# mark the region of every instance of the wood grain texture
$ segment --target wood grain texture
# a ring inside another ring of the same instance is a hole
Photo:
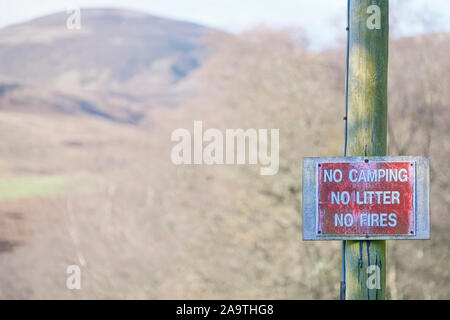
[[[387,149],[387,83],[389,20],[388,16],[389,8],[389,0],[350,0],[349,21],[349,56],[348,95],[347,156],[385,156]],[[366,241],[346,241],[345,247],[346,277],[346,299],[385,299],[386,283],[386,241]],[[367,268],[371,265],[375,265],[379,268],[380,284],[379,289],[370,289],[367,284],[368,277],[376,271],[369,273]],[[368,8],[374,5],[379,7],[379,24],[378,29],[374,21],[376,12]],[[368,18],[372,24],[373,28],[368,28]]]

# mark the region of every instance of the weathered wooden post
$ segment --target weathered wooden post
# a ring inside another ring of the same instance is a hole
[[[349,0],[349,6],[348,86],[347,99],[348,103],[346,156],[385,156],[387,151],[387,72],[388,68],[389,0]],[[385,299],[386,279],[386,240],[371,241],[367,240],[345,241],[345,257],[346,299]],[[377,285],[371,289],[367,284],[368,277],[377,272]]]
[[[387,148],[387,79],[388,45],[388,0],[348,0],[349,5],[348,24],[349,30],[347,63],[348,67],[346,86],[346,117],[345,152],[344,157],[303,157],[302,182],[302,218],[303,240],[344,240],[343,251],[343,278],[341,284],[341,298],[352,299],[386,299],[386,240],[415,239],[430,239],[430,214],[429,161],[423,156],[386,156]]]

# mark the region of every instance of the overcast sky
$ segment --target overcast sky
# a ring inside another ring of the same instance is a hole
[[[190,21],[236,33],[260,24],[277,27],[298,27],[304,29],[309,37],[313,48],[323,48],[331,44],[337,35],[342,33],[345,26],[345,20],[347,0],[80,0],[76,1],[68,0],[0,0],[0,27],[25,21],[40,16],[60,11],[64,11],[69,7],[77,6],[82,7],[115,7],[132,9],[157,15]],[[393,34],[405,36],[418,34],[427,31],[439,32],[444,31],[450,31],[450,0],[390,0],[391,7],[390,12],[391,18],[398,21],[392,29]]]

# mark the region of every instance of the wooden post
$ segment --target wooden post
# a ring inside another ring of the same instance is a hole
[[[349,0],[349,60],[347,100],[348,104],[347,113],[347,156],[385,156],[387,151],[387,86],[389,9],[387,0]],[[345,241],[345,253],[346,299],[384,299],[386,286],[386,241]]]

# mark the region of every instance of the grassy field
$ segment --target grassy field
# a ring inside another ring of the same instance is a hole
[[[61,176],[45,176],[43,177],[28,177],[12,178],[0,180],[0,200],[11,200],[34,197],[43,197],[64,194],[68,189],[69,181],[67,177]]]

